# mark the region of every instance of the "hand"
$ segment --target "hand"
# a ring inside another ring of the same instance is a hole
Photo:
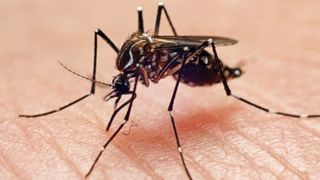
[[[106,31],[118,46],[122,43],[124,38],[137,28],[135,7],[141,4],[144,8],[145,27],[153,27],[156,3],[150,2],[143,4],[133,1],[122,4],[116,2],[84,3],[76,2],[70,6],[62,6],[62,2],[44,2],[40,4],[26,4],[12,1],[10,5],[1,6],[2,17],[1,73],[0,144],[0,179],[68,179],[83,178],[103,144],[121,122],[125,111],[118,116],[109,133],[104,131],[108,120],[112,112],[112,102],[104,103],[101,99],[108,90],[98,89],[96,95],[68,109],[52,115],[33,119],[17,118],[18,113],[38,113],[57,108],[89,92],[91,84],[74,76],[57,65],[56,60],[66,61],[72,64],[91,68],[93,48],[93,31],[97,26]],[[187,34],[208,34],[229,36],[239,40],[239,44],[231,47],[220,47],[218,52],[224,62],[232,65],[244,59],[249,62],[244,66],[245,75],[229,82],[234,93],[271,108],[288,112],[318,113],[320,87],[316,82],[319,78],[319,27],[317,15],[319,2],[299,3],[291,2],[289,7],[286,2],[220,2],[204,1],[200,4],[194,2],[177,1],[166,4],[178,33]],[[225,95],[221,84],[210,87],[194,88],[183,85],[179,87],[174,113],[183,150],[192,175],[196,179],[231,179],[240,178],[259,179],[282,178],[319,179],[320,145],[319,135],[320,119],[294,119],[265,113],[242,103]],[[130,136],[119,134],[106,150],[90,177],[94,179],[141,179],[150,177],[154,179],[185,179],[186,177],[178,154],[172,129],[166,109],[175,83],[173,78],[168,78],[149,88],[139,86],[131,117],[139,126],[131,128]],[[116,54],[101,42],[98,56],[99,72],[110,79],[115,75],[114,61]],[[160,32],[169,32],[167,22],[163,21]]]

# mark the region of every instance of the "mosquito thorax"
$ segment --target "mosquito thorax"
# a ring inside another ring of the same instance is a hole
[[[128,79],[126,75],[122,73],[118,75],[114,77],[114,78],[112,82],[113,89],[115,90],[115,93],[120,95],[128,93],[130,89],[130,84]]]
[[[116,61],[116,65],[118,70],[123,72],[127,70],[131,70],[135,69],[137,64],[143,64],[143,62],[147,59],[152,56],[153,52],[152,42],[153,43],[151,36],[145,33],[138,33],[136,32],[131,35],[125,42],[121,48],[117,57]]]

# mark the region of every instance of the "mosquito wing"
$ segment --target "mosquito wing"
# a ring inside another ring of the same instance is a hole
[[[164,49],[169,48],[167,49],[175,48],[179,48],[187,46],[190,48],[195,48],[199,46],[205,41],[209,39],[212,39],[215,45],[218,46],[227,46],[232,45],[237,43],[238,41],[234,39],[224,37],[212,36],[169,36],[165,35],[163,36],[159,36],[153,37],[153,39],[156,43],[155,44],[156,48]]]

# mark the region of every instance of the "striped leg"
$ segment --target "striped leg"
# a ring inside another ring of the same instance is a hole
[[[157,15],[156,18],[156,22],[154,32],[154,36],[158,36],[159,34],[159,32],[161,17],[162,12],[163,10],[169,23],[171,28],[174,35],[175,36],[177,36],[177,33],[170,18],[168,13],[164,5],[164,3],[160,2],[158,5]]]
[[[227,96],[231,96],[238,100],[247,104],[260,110],[267,112],[267,113],[276,114],[289,117],[298,118],[319,118],[320,116],[320,114],[310,114],[312,115],[306,114],[295,114],[283,112],[276,111],[259,105],[248,100],[233,94],[231,91],[225,78],[222,71],[223,71],[221,65],[222,64],[219,58],[218,57],[217,52],[215,46],[213,42],[211,42],[212,49],[216,60],[217,65],[219,66],[220,72],[219,74],[224,86]]]
[[[97,46],[98,36],[100,37],[110,45],[114,50],[117,54],[119,51],[119,50],[115,45],[102,31],[98,29],[94,34],[94,51],[93,68],[93,72],[92,79],[89,79],[92,81],[91,88],[90,92],[87,94],[65,105],[54,110],[38,114],[31,115],[27,115],[23,114],[19,115],[19,117],[30,118],[34,118],[44,116],[58,112],[71,106],[81,101],[91,95],[95,93],[96,75],[97,57]],[[60,63],[63,67],[72,72],[71,70],[70,70]]]

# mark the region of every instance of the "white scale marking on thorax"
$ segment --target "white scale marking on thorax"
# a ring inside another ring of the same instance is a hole
[[[132,52],[132,48],[137,44],[143,41],[142,39],[141,41],[139,41],[133,44],[130,49],[129,52],[130,59],[128,63],[125,65],[124,69],[128,68],[129,66],[133,64],[134,60]]]

